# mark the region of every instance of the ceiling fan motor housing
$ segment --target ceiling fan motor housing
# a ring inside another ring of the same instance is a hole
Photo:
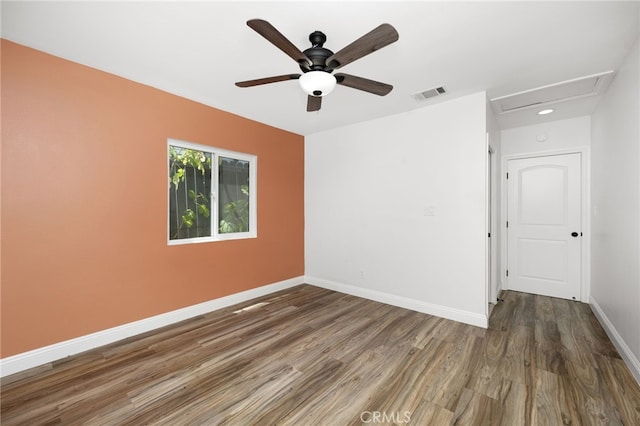
[[[320,31],[315,31],[309,35],[309,40],[313,46],[303,51],[312,64],[308,68],[302,65],[300,67],[303,72],[314,71],[325,71],[327,59],[335,53],[330,50],[323,47],[323,45],[326,41],[326,35]]]

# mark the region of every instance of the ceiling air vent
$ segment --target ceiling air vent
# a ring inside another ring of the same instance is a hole
[[[446,89],[442,86],[441,86],[434,88],[423,91],[415,94],[414,98],[419,101],[425,100],[433,97],[441,95],[446,93]]]
[[[613,76],[613,71],[610,71],[602,73],[570,80],[525,91],[491,99],[490,101],[494,110],[498,114],[503,114],[557,103],[600,94],[604,92],[610,81]]]

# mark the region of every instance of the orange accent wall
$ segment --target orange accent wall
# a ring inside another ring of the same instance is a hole
[[[1,357],[5,357],[267,284],[304,274],[304,141],[303,137],[200,104],[177,96],[10,42],[2,39],[1,85],[2,152],[1,163]],[[254,239],[172,246],[167,246],[167,138],[173,138],[258,155],[258,238]]]

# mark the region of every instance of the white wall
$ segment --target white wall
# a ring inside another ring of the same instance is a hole
[[[486,106],[483,92],[405,113],[314,134],[305,138],[305,238],[306,280],[311,283],[481,326],[486,326],[485,240]]]
[[[589,115],[575,118],[553,121],[539,124],[508,129],[501,131],[501,141],[502,155],[505,156],[529,153],[535,153],[575,148],[589,146],[591,137],[591,124]]]
[[[640,154],[639,107],[640,79],[638,43],[618,71],[592,119],[592,284],[591,288],[592,306],[640,382],[640,277]]]

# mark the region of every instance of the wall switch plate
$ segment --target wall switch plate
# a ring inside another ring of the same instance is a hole
[[[435,206],[425,206],[424,209],[424,216],[435,216]]]

